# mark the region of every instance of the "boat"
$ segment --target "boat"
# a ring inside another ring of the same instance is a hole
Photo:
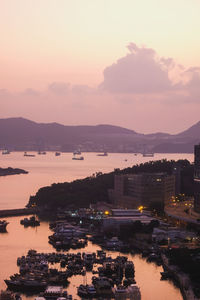
[[[44,151],[38,151],[38,155],[46,155],[46,152]]]
[[[47,282],[45,281],[41,281],[33,279],[10,279],[8,280],[4,280],[8,288],[9,289],[13,291],[26,292],[37,292],[44,291],[47,285]]]
[[[154,157],[154,153],[143,153],[143,157]]]
[[[78,288],[77,290],[77,294],[81,297],[92,298],[96,296],[97,295],[96,290],[94,286],[95,285],[85,285],[81,284]]]
[[[55,152],[55,156],[60,156],[62,154],[59,152]]]
[[[97,154],[97,156],[108,156],[108,153],[106,152],[102,153]]]
[[[81,153],[80,149],[76,150],[72,153],[75,155],[81,155]]]
[[[95,275],[92,279],[92,283],[93,283],[96,290],[98,296],[101,297],[111,298],[113,295],[112,287],[113,283],[112,279],[105,277],[95,277]]]
[[[26,218],[22,219],[20,222],[20,224],[25,226],[26,227],[31,226],[33,227],[38,226],[40,225],[40,221],[39,221],[33,216],[29,218],[30,219]]]
[[[3,155],[10,154],[10,151],[7,149],[3,150],[2,153]]]
[[[63,296],[63,287],[61,286],[48,286],[45,291],[44,294],[44,298],[47,300],[55,299],[59,298]]]
[[[131,284],[127,289],[128,294],[129,298],[129,299],[140,300],[141,300],[141,292],[139,287],[135,284]]]
[[[72,156],[72,160],[84,160],[84,157],[82,156],[78,157],[74,156],[73,158]]]
[[[0,220],[0,232],[6,232],[6,228],[9,223],[5,220]]]
[[[116,299],[128,299],[141,300],[141,293],[139,287],[135,284],[131,284],[130,286],[126,287],[122,285],[119,285],[115,288],[113,288],[113,292]]]
[[[25,150],[24,155],[24,156],[29,157],[35,157],[35,155],[33,154],[28,154]]]
[[[134,278],[135,274],[135,270],[134,265],[132,261],[127,261],[125,264],[125,277],[128,278]]]
[[[128,297],[128,291],[126,287],[122,285],[118,285],[117,287],[113,289],[113,292],[116,299],[120,299],[121,297],[124,298]]]

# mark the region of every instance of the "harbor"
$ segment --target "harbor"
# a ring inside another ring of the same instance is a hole
[[[98,237],[94,235],[87,235],[91,232],[86,230],[85,236],[74,236],[72,228],[75,225],[71,224],[68,233],[68,237],[62,246],[63,239],[58,235],[54,238],[56,232],[50,229],[50,223],[40,219],[40,226],[25,226],[20,224],[20,221],[26,219],[30,220],[31,216],[36,213],[33,209],[22,208],[26,205],[30,195],[35,193],[38,188],[56,182],[70,181],[78,178],[82,178],[92,174],[96,171],[108,172],[113,170],[117,166],[123,168],[130,164],[135,164],[149,160],[142,156],[130,154],[126,154],[127,161],[124,160],[124,154],[110,154],[106,157],[97,158],[96,153],[91,153],[83,154],[87,161],[87,165],[78,162],[74,164],[69,153],[63,153],[58,160],[54,160],[55,154],[48,152],[44,155],[38,155],[32,160],[23,156],[21,152],[17,152],[3,156],[3,167],[9,164],[15,167],[21,167],[30,172],[26,175],[3,177],[1,179],[1,219],[8,223],[5,232],[0,233],[0,250],[2,254],[0,258],[0,284],[1,288],[5,290],[7,286],[4,280],[9,280],[11,276],[19,273],[19,266],[17,266],[17,259],[23,256],[26,256],[29,250],[35,250],[39,253],[76,253],[88,252],[97,254],[97,251],[105,251],[107,257],[114,259],[118,256],[126,256],[128,261],[132,261],[134,265],[136,285],[140,288],[142,300],[158,300],[163,299],[182,300],[181,291],[170,281],[161,279],[162,266],[157,264],[153,257],[150,258],[151,262],[147,261],[147,257],[143,257],[139,254],[144,244],[141,240],[133,240],[131,248],[138,248],[138,251],[132,251],[115,239],[109,239],[104,242],[98,241]],[[98,278],[99,274],[92,274],[99,271],[96,269],[86,272],[86,276],[82,274],[73,275],[67,279],[69,282],[67,286],[62,288],[75,299],[79,299],[77,292],[77,288],[81,285],[92,285],[92,277],[97,276]],[[156,159],[166,157],[169,159],[176,159],[186,156],[184,155],[165,154],[167,155],[156,154]],[[22,293],[21,298],[33,300],[40,294],[32,296]],[[62,271],[60,264],[57,271]],[[188,155],[188,159],[192,159],[192,155]],[[9,189],[12,184],[13,188]],[[62,236],[62,232],[58,233]]]
[[[29,227],[25,228],[19,224],[22,217],[5,218],[9,223],[8,228],[8,232],[0,234],[0,249],[2,254],[0,260],[0,266],[3,271],[0,275],[0,283],[2,288],[6,289],[5,279],[9,279],[13,275],[19,273],[19,266],[17,266],[17,259],[27,255],[28,251],[32,249],[36,250],[39,253],[45,253],[46,256],[49,253],[56,253],[62,257],[63,253],[66,256],[74,254],[81,253],[81,257],[85,253],[97,253],[97,251],[102,251],[101,247],[96,244],[93,244],[88,238],[88,243],[84,248],[55,251],[51,244],[48,243],[48,236],[52,235],[52,232],[49,227],[49,223],[42,221],[39,227]],[[179,289],[174,286],[172,282],[161,280],[161,276],[160,272],[163,272],[163,268],[152,262],[152,263],[147,262],[145,258],[138,254],[122,253],[118,251],[108,250],[103,250],[106,252],[106,256],[115,259],[119,256],[126,257],[128,261],[132,261],[134,265],[135,275],[134,279],[141,292],[142,300],[160,300],[160,295],[166,295],[166,300],[171,299],[182,300],[182,296]],[[92,278],[99,275],[92,273],[92,270],[88,270],[84,276],[84,273],[73,275],[68,278],[69,284],[62,290],[67,290],[68,295],[72,295],[73,299],[78,299],[77,288],[81,285],[92,284]],[[27,295],[22,293],[22,298],[31,300],[36,298],[39,293],[35,295]],[[56,264],[58,271],[62,271],[63,269],[60,265]],[[97,271],[96,263],[93,271]],[[55,268],[55,266],[51,265],[51,268]],[[7,252],[2,250],[7,249]]]

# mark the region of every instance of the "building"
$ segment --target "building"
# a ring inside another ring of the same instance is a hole
[[[168,240],[168,242],[172,242],[184,240],[190,240],[196,237],[196,234],[193,232],[188,231],[179,229],[175,227],[173,228],[162,229],[160,228],[154,228],[153,231],[152,236],[152,240],[155,242],[159,242],[163,240]]]
[[[176,164],[173,168],[172,173],[175,177],[175,194],[177,195],[181,193],[181,166],[178,164]]]
[[[194,146],[194,210],[199,213],[200,213],[200,144]]]
[[[119,175],[115,175],[114,185],[114,189],[109,190],[109,195],[110,199],[115,207],[122,208],[136,208],[139,206],[144,206],[150,208],[164,208],[164,205],[168,203],[175,194],[175,175],[168,175],[165,173],[142,173],[140,174],[133,174]]]
[[[144,224],[148,225],[152,220],[156,220],[144,212],[142,212],[136,209],[111,209],[110,211],[110,215],[104,218],[103,221],[102,226],[103,224],[103,230],[112,230],[114,229],[117,233],[119,230],[121,225],[128,225],[132,224],[137,221],[139,221],[143,224]]]

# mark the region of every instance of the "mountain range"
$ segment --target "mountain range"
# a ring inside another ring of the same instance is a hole
[[[8,118],[6,119],[0,119],[0,149],[19,150],[23,151],[32,150],[37,151],[42,150],[63,151],[70,152],[79,149],[82,151],[94,151],[123,152],[140,152],[173,153],[193,153],[194,144],[200,143],[200,121],[186,130],[178,134],[174,135],[162,132],[150,134],[144,134],[138,133],[133,130],[111,125],[81,126],[68,126],[56,123],[38,123],[22,118]]]

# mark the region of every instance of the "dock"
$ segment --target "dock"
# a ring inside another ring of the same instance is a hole
[[[12,209],[0,210],[0,218],[5,217],[19,216],[23,215],[27,215],[36,214],[38,211],[38,209],[34,208],[21,208],[17,209]]]

